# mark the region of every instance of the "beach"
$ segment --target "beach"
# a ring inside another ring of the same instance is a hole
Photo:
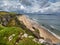
[[[50,41],[55,44],[60,43],[60,39],[59,39],[50,32],[44,27],[38,24],[32,20],[31,20],[27,17],[24,15],[20,16],[18,16],[18,19],[24,23],[24,25],[32,31],[33,31],[35,30],[31,27],[34,27],[39,30],[40,37],[43,37],[45,41],[46,40]]]

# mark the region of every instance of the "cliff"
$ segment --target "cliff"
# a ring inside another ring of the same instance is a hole
[[[0,29],[1,31],[0,32],[1,35],[0,35],[0,37],[3,37],[3,38],[0,38],[1,41],[0,42],[1,44],[3,44],[2,42],[6,40],[4,38],[8,38],[8,40],[6,39],[7,40],[7,42],[4,42],[4,44],[8,42],[8,45],[17,45],[18,44],[18,45],[24,45],[24,44],[27,45],[27,44],[25,44],[26,43],[29,41],[30,41],[28,45],[30,44],[30,42],[31,42],[31,45],[35,45],[36,44],[36,45],[43,45],[41,43],[43,43],[44,45],[48,44],[48,45],[52,45],[57,43],[60,43],[60,39],[59,39],[52,34],[46,28],[44,28],[40,25],[33,21],[33,20],[31,20],[27,16],[21,14],[16,14],[16,13],[9,13],[9,12],[0,12],[0,24],[1,26],[0,26]],[[11,39],[9,37],[14,37],[13,39]],[[28,40],[25,42],[25,40]],[[33,42],[34,44],[32,44]],[[2,36],[3,33],[3,36]],[[7,34],[9,34],[7,35]],[[15,35],[15,37],[14,36]],[[8,41],[9,40],[9,42]],[[7,32],[7,33],[6,33]],[[17,37],[16,36],[17,36]],[[2,39],[2,40],[1,40]],[[10,40],[9,39],[10,39]],[[13,42],[13,43],[12,43]],[[20,42],[21,42],[21,43]],[[24,43],[25,42],[25,43]]]
[[[36,40],[39,39],[40,36],[37,36],[39,34],[36,31],[34,32],[31,29],[26,27],[26,25],[17,18],[22,16],[22,14],[17,14],[12,12],[4,12],[4,11],[2,11],[0,12],[0,45],[27,45],[28,42],[28,45],[43,45],[42,44],[37,42]],[[35,39],[37,39],[35,40]],[[36,41],[36,42],[35,42]]]

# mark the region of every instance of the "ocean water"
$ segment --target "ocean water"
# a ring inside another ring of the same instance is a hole
[[[37,22],[41,25],[45,27],[51,31],[52,32],[59,36],[60,36],[60,15],[40,15],[42,14],[38,15],[30,15],[30,14],[27,16],[31,17],[29,18]]]

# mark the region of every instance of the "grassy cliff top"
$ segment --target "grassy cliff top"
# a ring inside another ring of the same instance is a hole
[[[10,12],[0,11],[0,16],[5,15],[16,15],[16,13],[14,12]]]

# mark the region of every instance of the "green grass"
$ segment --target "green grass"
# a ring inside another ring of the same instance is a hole
[[[4,25],[3,27],[0,23],[0,30],[4,29]]]
[[[4,44],[9,45],[14,45],[15,42],[18,37],[18,36],[21,32],[23,35],[24,31],[20,28],[16,27],[6,27],[0,31],[0,45],[4,45],[2,44],[6,45]],[[12,35],[12,34],[16,34],[15,35],[11,41],[11,42],[8,41],[8,37]]]
[[[28,38],[24,38],[23,41],[22,39],[18,45],[42,45],[40,44],[39,44],[33,41],[32,39]]]
[[[26,33],[25,30],[21,29],[23,28],[15,27],[6,27],[0,26],[0,28],[3,28],[1,29],[0,30],[0,45],[13,45],[17,42],[15,41],[20,37],[18,37],[20,34],[21,32],[22,34]],[[18,45],[42,45],[40,44],[39,44],[33,41],[32,38],[30,38],[26,37],[28,38],[23,38],[21,41],[20,39]],[[10,42],[8,38],[10,37],[9,36],[13,35],[11,34],[15,34],[15,36],[13,36],[13,38]]]
[[[11,12],[0,11],[0,15],[12,14],[13,15],[17,13]]]

